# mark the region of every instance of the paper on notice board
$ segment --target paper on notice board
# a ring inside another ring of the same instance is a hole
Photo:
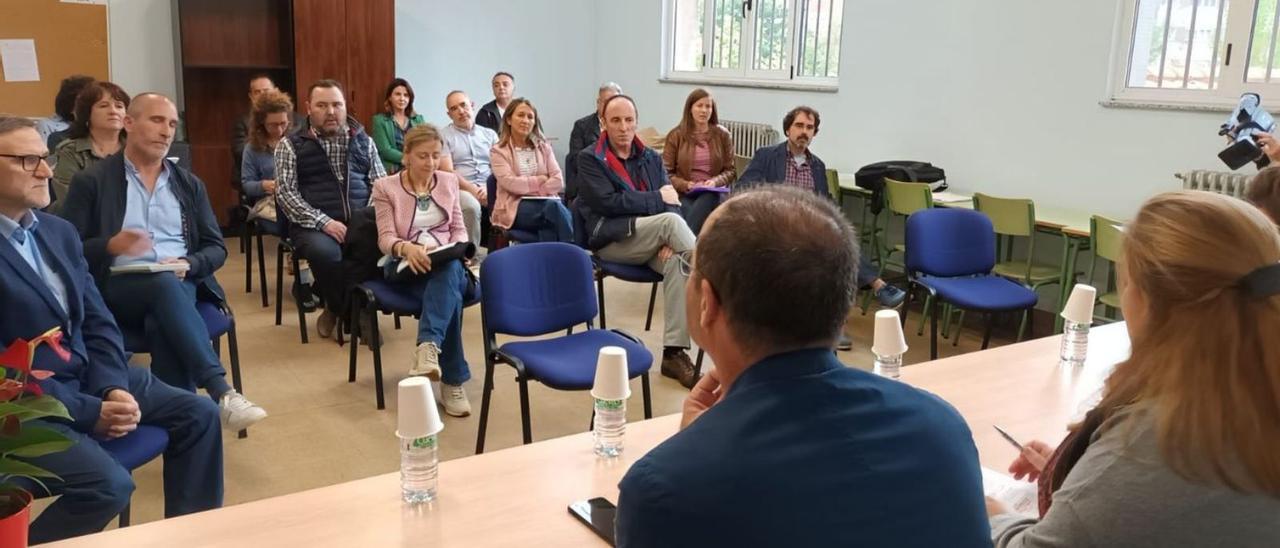
[[[4,78],[6,82],[19,82],[40,81],[34,39],[7,39],[0,41],[0,62],[3,66]]]

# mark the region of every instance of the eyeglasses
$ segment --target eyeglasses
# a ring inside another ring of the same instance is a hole
[[[682,277],[690,277],[693,270],[693,268],[687,257],[687,253],[677,253],[672,256],[678,261],[679,271]]]
[[[0,157],[17,158],[19,161],[23,170],[32,172],[34,174],[39,168],[42,162],[47,162],[49,155],[26,155],[4,154],[0,154]]]

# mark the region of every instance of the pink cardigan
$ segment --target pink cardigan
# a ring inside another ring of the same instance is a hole
[[[556,160],[554,151],[549,143],[544,141],[537,147],[538,161],[536,174],[531,176],[520,176],[513,147],[496,145],[491,150],[491,170],[496,178],[497,190],[491,215],[491,223],[508,230],[514,222],[521,197],[526,195],[537,196],[555,196],[564,188],[561,170]]]
[[[419,233],[412,226],[417,203],[416,197],[401,186],[400,174],[380,178],[374,183],[372,201],[375,208],[379,248],[385,254],[390,254],[394,245],[402,241],[413,241]],[[453,242],[467,242],[468,238],[460,207],[459,194],[459,177],[453,173],[437,170],[434,175],[437,179],[437,184],[431,195],[432,200],[442,208],[446,215],[446,221],[430,229],[430,233],[443,244]]]

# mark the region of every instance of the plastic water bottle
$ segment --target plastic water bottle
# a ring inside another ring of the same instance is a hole
[[[889,356],[883,356],[876,354],[874,358],[874,373],[890,379],[899,379],[903,356],[900,354]]]
[[[428,502],[434,500],[437,494],[438,458],[437,435],[430,435],[418,438],[401,438],[401,475],[402,497],[404,501],[413,504]]]
[[[606,400],[597,398],[594,403],[595,415],[593,432],[594,436],[594,450],[597,455],[609,458],[616,457],[622,454],[626,423],[626,400]]]
[[[1091,324],[1066,320],[1064,326],[1060,356],[1060,365],[1080,366],[1084,364],[1087,354],[1088,336]]]

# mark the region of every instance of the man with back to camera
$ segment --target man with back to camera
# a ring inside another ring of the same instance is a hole
[[[784,116],[783,124],[786,142],[759,148],[736,183],[740,186],[753,183],[780,183],[805,189],[827,199],[832,199],[829,189],[825,164],[809,148],[819,130],[820,116],[816,110],[806,106],[797,106]],[[904,302],[906,294],[902,289],[886,283],[880,276],[879,270],[864,256],[859,259],[857,287],[870,289],[881,305],[887,308],[896,308]],[[851,350],[853,341],[842,331],[836,345],[837,350]]]
[[[770,184],[731,197],[708,218],[691,259],[681,267],[688,271],[686,314],[692,337],[711,357],[716,367],[700,379],[684,402],[681,430],[636,462],[621,481],[616,528],[617,546],[829,546],[990,547],[978,453],[966,423],[950,405],[926,391],[841,364],[830,351],[854,299],[858,254],[852,229],[832,203],[807,191]]]

